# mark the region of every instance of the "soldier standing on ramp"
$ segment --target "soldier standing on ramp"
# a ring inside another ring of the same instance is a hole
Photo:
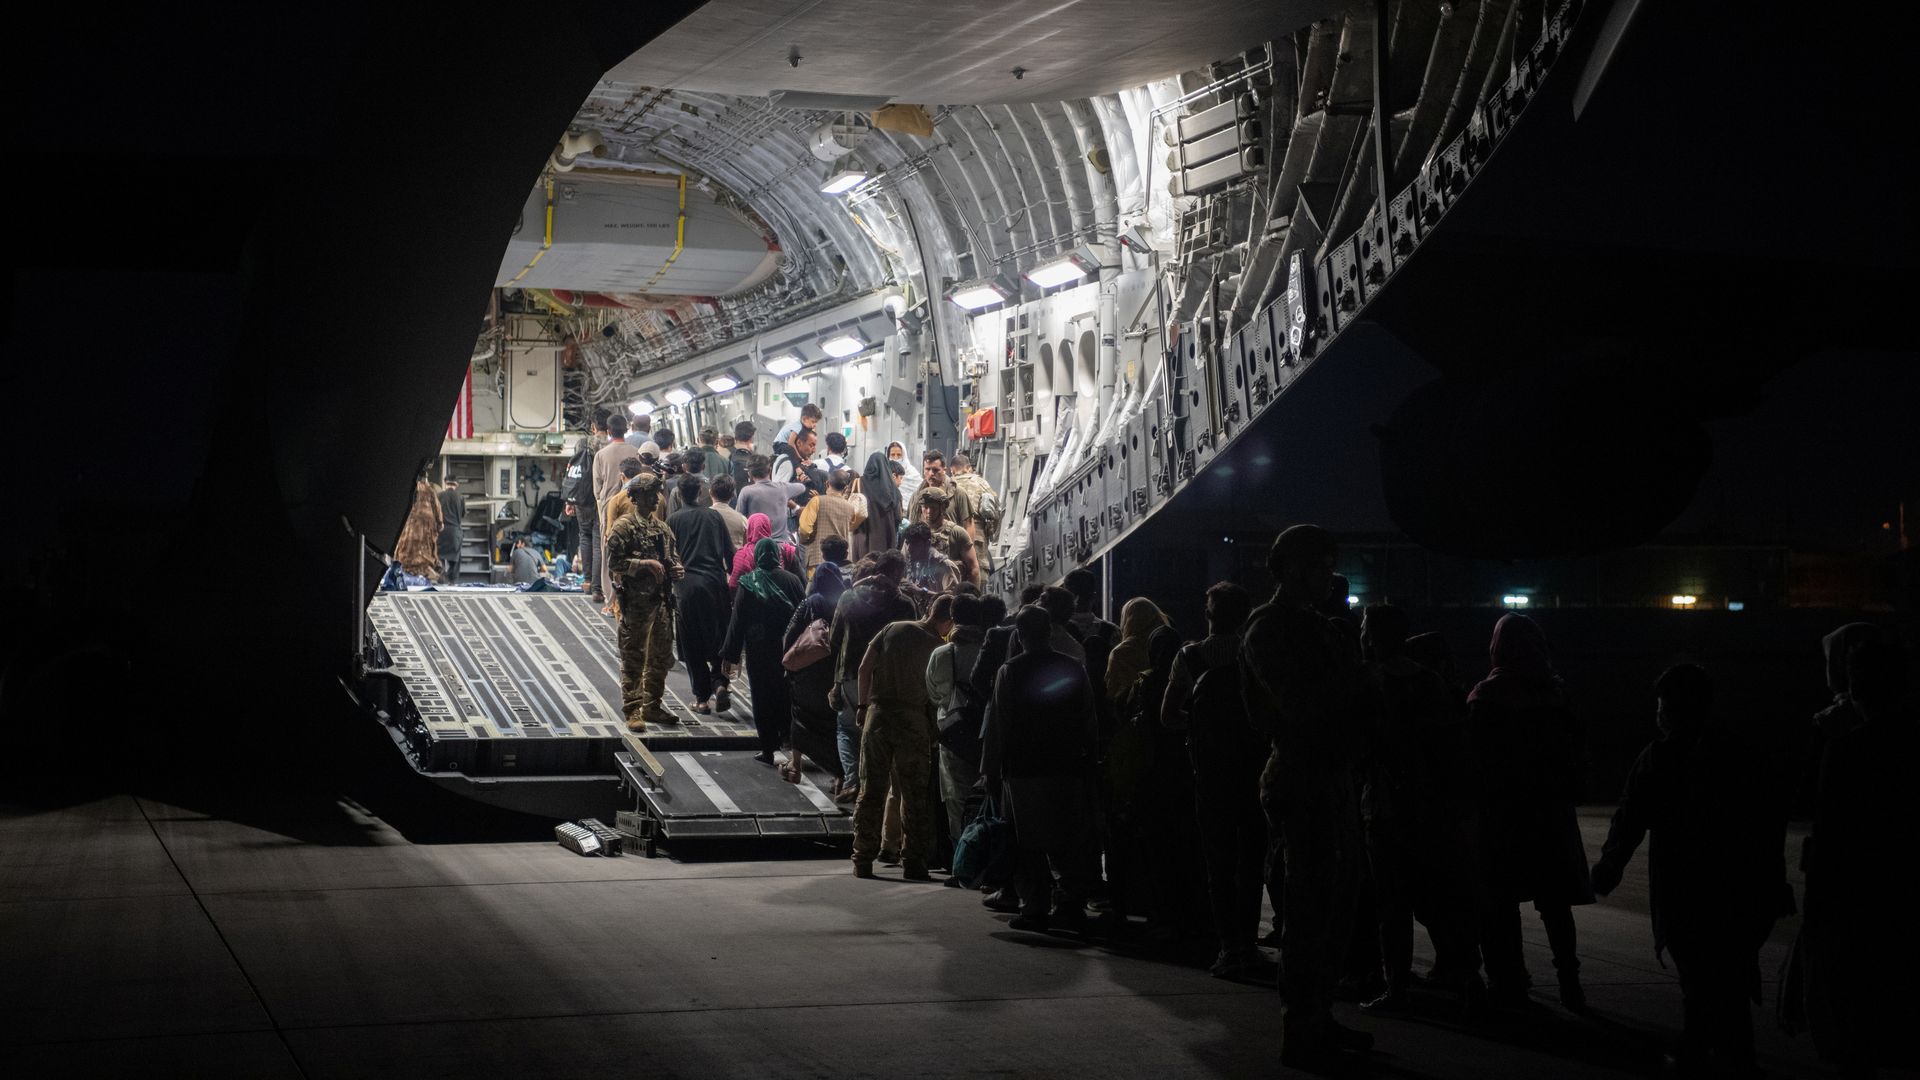
[[[666,674],[673,663],[673,583],[684,575],[670,531],[653,513],[660,497],[661,480],[656,474],[643,472],[624,488],[639,512],[622,518],[609,529],[606,540],[607,564],[622,600],[618,636],[621,659],[622,706],[629,730],[645,731],[648,723],[678,723],[677,719],[662,706]]]

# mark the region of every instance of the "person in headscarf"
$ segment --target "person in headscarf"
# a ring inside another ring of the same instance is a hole
[[[837,712],[829,702],[833,685],[833,660],[830,652],[809,666],[787,672],[791,712],[791,740],[793,752],[781,770],[783,778],[798,783],[805,758],[811,758],[838,778],[843,772],[837,748]],[[844,570],[835,562],[826,561],[815,568],[806,597],[794,608],[781,641],[782,656],[786,655],[807,629],[818,621],[830,628],[835,608],[849,586]]]
[[[1119,639],[1108,655],[1105,673],[1105,696],[1116,709],[1124,710],[1133,694],[1136,681],[1148,670],[1149,654],[1149,638],[1169,620],[1151,599],[1135,596],[1123,606]],[[1172,657],[1168,656],[1163,673],[1170,668]],[[1153,715],[1157,717],[1158,699],[1153,702]],[[1175,636],[1173,648],[1177,651],[1180,644]]]
[[[1469,730],[1483,768],[1482,829],[1485,902],[1480,921],[1482,950],[1490,996],[1510,1003],[1524,1001],[1531,982],[1524,963],[1518,903],[1531,899],[1546,929],[1564,1005],[1576,1011],[1584,1008],[1572,907],[1595,901],[1575,809],[1583,770],[1583,739],[1540,626],[1524,615],[1509,612],[1497,622],[1490,645],[1491,671],[1468,695]]]
[[[1122,609],[1123,625],[1146,626],[1141,670],[1113,710],[1121,717],[1108,752],[1117,757],[1123,731],[1132,731],[1143,743],[1149,771],[1126,790],[1115,790],[1114,804],[1130,803],[1126,819],[1113,822],[1117,833],[1131,828],[1141,843],[1147,886],[1149,936],[1170,940],[1209,934],[1207,874],[1199,828],[1193,768],[1185,747],[1185,733],[1168,729],[1160,723],[1161,711],[1183,641],[1156,606],[1147,603],[1145,616],[1136,609],[1137,598]],[[1116,646],[1110,654],[1107,669],[1110,680],[1116,664],[1130,665],[1132,652]],[[1133,890],[1121,883],[1114,883],[1116,896]]]
[[[865,521],[853,528],[850,555],[856,560],[872,553],[895,550],[899,543],[898,531],[902,512],[901,494],[895,484],[886,456],[877,451],[869,455],[859,481],[860,491],[866,502]]]
[[[924,481],[921,473],[912,462],[903,445],[896,440],[888,445],[885,460],[890,464],[886,469],[889,476],[893,475],[890,465],[898,465],[900,469],[900,479],[896,481],[899,497],[898,505],[903,508],[911,503]]]
[[[1829,660],[1839,654],[1841,674],[1835,687],[1853,715],[1844,722],[1830,716],[1813,803],[1811,830],[1800,855],[1805,878],[1803,924],[1786,987],[1782,991],[1782,1022],[1797,1021],[1810,1028],[1819,1056],[1846,1076],[1870,1076],[1880,1065],[1912,1070],[1920,1059],[1905,1031],[1915,1011],[1917,993],[1907,960],[1920,950],[1920,926],[1912,917],[1905,814],[1909,813],[1912,764],[1920,752],[1920,731],[1909,683],[1911,660],[1896,633],[1856,623],[1829,636]]]
[[[737,592],[739,580],[756,567],[755,552],[759,540],[773,537],[772,521],[765,513],[755,513],[747,519],[746,542],[735,551],[728,581],[728,588]],[[801,570],[797,550],[791,543],[775,540],[780,560],[778,566],[798,578]]]
[[[696,505],[701,486],[694,476],[681,476],[677,487],[684,506],[669,516],[667,523],[686,573],[674,586],[678,619],[676,642],[679,657],[688,669],[695,713],[725,712],[731,708],[730,687],[722,672],[721,645],[726,631],[728,607],[727,576],[735,552],[723,518],[713,509]]]
[[[1800,757],[1803,770],[1798,778],[1794,804],[1795,817],[1810,817],[1826,748],[1834,741],[1859,728],[1865,721],[1848,693],[1847,656],[1851,648],[1874,637],[1879,629],[1871,623],[1857,622],[1842,625],[1823,637],[1822,645],[1826,682],[1831,698],[1829,704],[1814,715],[1805,734],[1805,751]]]
[[[410,509],[401,534],[394,548],[394,558],[407,573],[437,581],[443,581],[439,551],[439,539],[443,524],[442,506],[434,490],[423,475],[417,480]]]
[[[774,754],[782,746],[791,720],[785,673],[782,663],[784,633],[795,608],[802,600],[802,586],[796,574],[782,568],[782,546],[768,535],[755,542],[752,570],[740,577],[722,651],[730,674],[744,656],[755,724],[761,744],[755,760],[770,767],[775,765]]]

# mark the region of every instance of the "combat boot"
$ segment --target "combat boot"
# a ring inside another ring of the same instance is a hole
[[[629,715],[625,722],[626,726],[631,732],[644,733],[648,727],[644,714]]]
[[[657,725],[677,725],[680,721],[674,714],[657,705],[651,705],[642,710],[642,717],[646,723]]]

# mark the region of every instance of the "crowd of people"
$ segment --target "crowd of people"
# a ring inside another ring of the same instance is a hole
[[[677,720],[663,704],[665,670],[676,659],[688,668],[696,714],[731,712],[731,679],[743,666],[766,764],[789,742],[786,715],[797,707],[821,716],[825,699],[789,705],[787,653],[807,623],[790,626],[797,611],[837,602],[856,563],[892,553],[904,562],[896,583],[914,611],[924,616],[937,596],[962,586],[977,591],[990,562],[989,545],[998,528],[998,497],[962,451],[951,462],[938,450],[921,454],[916,468],[899,442],[871,454],[857,472],[850,464],[845,434],[819,431],[822,411],[810,403],[763,453],[753,422],[738,422],[728,435],[702,430],[697,446],[676,452],[671,430],[654,427],[649,416],[597,415],[582,455],[583,482],[566,502],[565,513],[579,521],[578,566],[585,589],[619,625],[625,719],[632,731]],[[797,779],[799,764],[788,761],[782,770]]]
[[[1491,672],[1469,687],[1457,678],[1447,643],[1389,604],[1350,611],[1332,536],[1313,525],[1287,529],[1268,556],[1276,590],[1264,604],[1230,581],[1206,590],[1204,635],[1184,641],[1150,598],[1127,600],[1117,625],[1099,617],[1100,581],[1082,568],[1054,587],[1029,586],[1014,609],[980,588],[997,501],[965,460],[928,452],[910,474],[898,443],[847,469],[844,440],[817,438],[809,415],[763,456],[749,424],[679,455],[612,416],[594,471],[606,477],[601,591],[619,620],[628,726],[676,722],[659,701],[674,654],[690,671],[696,712],[729,710],[729,680],[744,667],[762,762],[798,783],[808,761],[836,778],[834,797],[853,811],[852,873],[897,865],[904,880],[932,881],[976,818],[998,822],[1014,853],[981,897],[1017,931],[1115,934],[1143,915],[1149,940],[1207,939],[1218,977],[1276,979],[1284,997],[1284,1060],[1308,1068],[1333,1067],[1374,1040],[1334,1020],[1336,999],[1388,1017],[1444,1004],[1469,1016],[1525,1004],[1533,981],[1523,954],[1521,904],[1531,903],[1545,931],[1561,1003],[1585,1010],[1573,909],[1611,892],[1648,835],[1655,949],[1677,967],[1686,1004],[1676,1066],[1750,1075],[1759,952],[1777,919],[1796,910],[1784,860],[1790,784],[1779,765],[1716,716],[1712,676],[1692,663],[1670,667],[1649,691],[1659,734],[1636,761],[1598,861],[1589,866],[1578,823],[1583,737],[1540,624],[1517,612],[1500,617],[1487,650]],[[1876,841],[1914,739],[1899,648],[1885,632],[1855,624],[1827,640],[1834,705],[1817,719],[1805,921],[1779,1011],[1782,1023],[1812,1030],[1823,1057],[1856,1065],[1878,1059],[1887,1019],[1914,994],[1869,961],[1890,928],[1893,879]],[[1433,967],[1414,973],[1414,923],[1432,940]],[[1264,898],[1273,910],[1273,930],[1261,935]]]

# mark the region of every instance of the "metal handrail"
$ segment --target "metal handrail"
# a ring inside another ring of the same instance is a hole
[[[366,582],[366,572],[369,555],[384,566],[391,565],[391,556],[368,543],[365,534],[357,530],[346,516],[342,515],[341,522],[347,533],[354,541],[355,561],[353,612],[353,662],[355,675],[363,673],[365,668],[368,625],[367,610],[369,595]]]

